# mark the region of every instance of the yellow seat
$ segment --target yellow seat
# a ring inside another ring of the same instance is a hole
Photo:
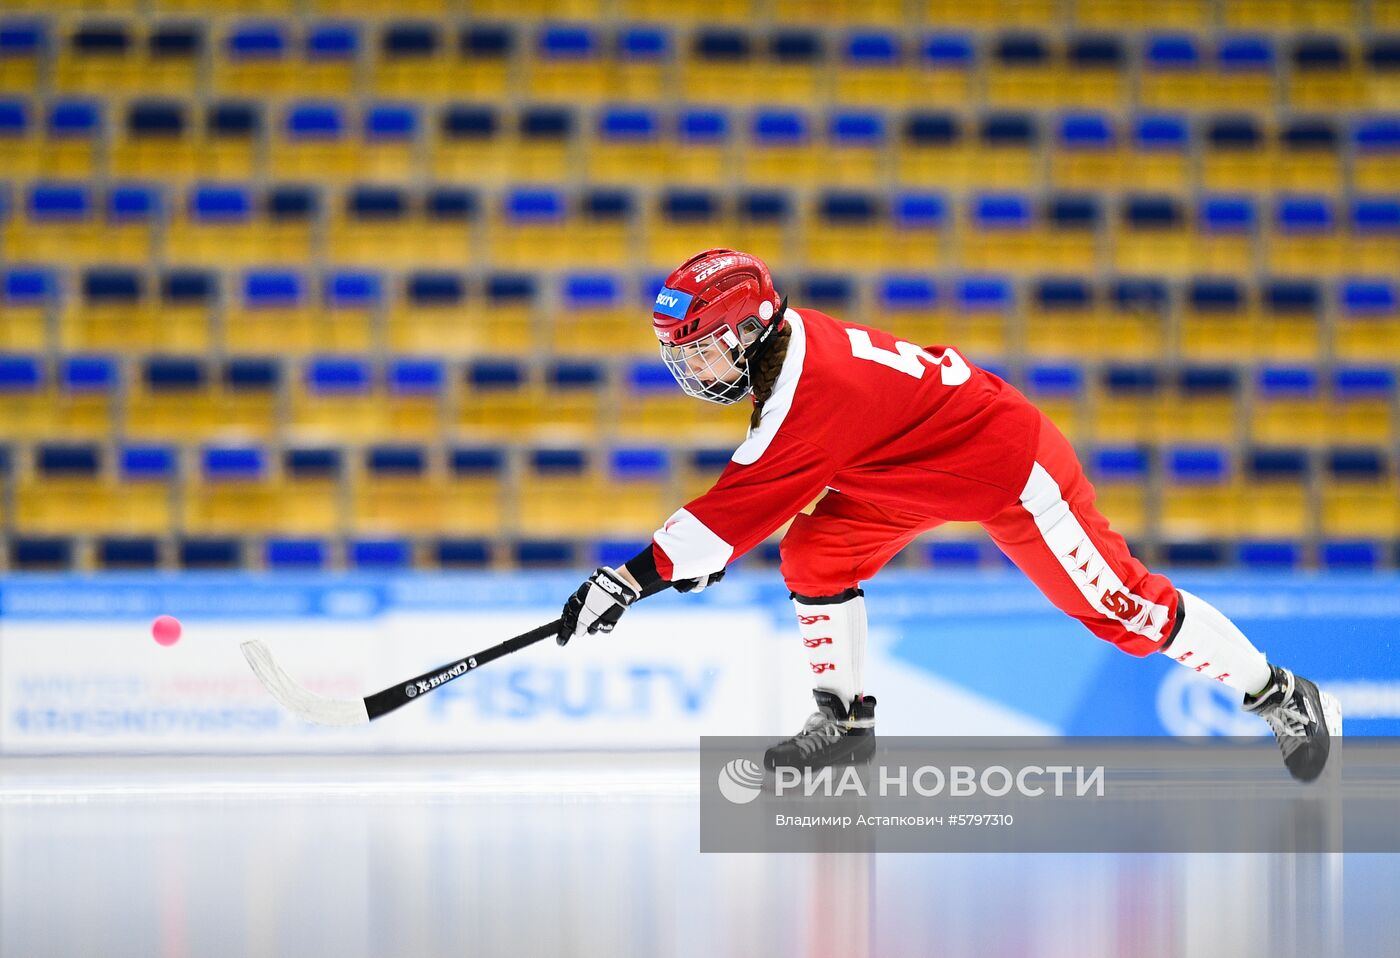
[[[428,357],[400,357],[387,362],[385,370],[385,394],[382,400],[388,433],[395,441],[435,442],[443,434],[445,422],[447,381],[447,369],[439,359]]]
[[[525,536],[579,538],[603,536],[637,538],[647,537],[674,508],[667,481],[653,478],[654,470],[640,470],[640,475],[616,467],[616,455],[611,455],[609,465],[593,461],[579,449],[540,449],[532,453],[520,484],[518,500],[518,530]],[[613,501],[613,508],[604,508],[604,502]]]
[[[103,467],[99,447],[63,446],[38,448],[29,467],[17,479],[12,523],[16,533],[36,535],[166,535],[171,527],[170,482],[174,461],[170,450],[123,450],[120,462]]]
[[[62,44],[55,52],[52,76],[53,90],[62,95],[128,95],[138,91],[146,60],[142,50],[141,38],[137,36],[138,24],[123,18],[98,21],[80,21],[70,24]]]
[[[456,37],[459,57],[448,61],[449,96],[479,101],[486,100],[497,102],[509,99],[514,90],[512,86],[516,76],[512,68],[512,52],[516,45],[515,38],[509,27],[491,24],[467,24]],[[565,0],[559,5],[560,15],[571,5],[591,0]],[[419,97],[410,90],[401,95]]]
[[[1320,396],[1318,375],[1315,369],[1302,366],[1264,367],[1257,373],[1249,427],[1251,439],[1256,443],[1284,445],[1319,444],[1329,441],[1327,409]]]
[[[1115,358],[1121,354],[1104,334],[1110,323],[1110,310],[1086,281],[1075,279],[1048,278],[1034,282],[1025,312],[1024,325],[1025,347],[1027,354],[1038,359]]]
[[[1132,186],[1134,177],[1128,154],[1110,117],[1100,114],[1069,114],[1059,120],[1056,148],[1049,153],[1049,181],[1055,188],[1073,190],[1100,190]]]
[[[1083,368],[1073,364],[1039,363],[1026,369],[1023,387],[1026,394],[1070,441],[1077,444],[1088,440],[1091,434],[1091,418],[1088,414]]]
[[[0,352],[45,352],[50,342],[49,324],[58,302],[58,277],[51,271],[43,269],[13,268],[3,272],[3,285],[0,289]]]
[[[215,96],[254,97],[264,100],[309,95],[300,82],[304,64],[292,55],[289,31],[284,23],[276,21],[230,23],[216,40],[220,51],[211,59],[210,86]],[[333,91],[317,90],[318,94],[344,95],[352,91],[348,88]]]
[[[328,102],[297,102],[290,104],[282,115],[270,140],[267,165],[268,174],[276,179],[309,181],[346,180],[357,175],[362,144],[349,135],[349,120],[342,105]]]
[[[159,306],[147,276],[134,270],[104,270],[90,270],[83,275],[81,295],[65,307],[60,322],[60,340],[66,350],[110,350],[129,353],[153,352],[165,345],[160,334],[162,323]]]
[[[1265,261],[1270,272],[1276,275],[1305,277],[1336,276],[1353,268],[1346,258],[1347,242],[1337,222],[1337,210],[1328,198],[1317,196],[1280,196],[1274,212],[1274,228],[1265,233]]]
[[[1366,106],[1365,66],[1356,64],[1358,56],[1349,39],[1336,36],[1315,36],[1299,38],[1292,46],[1292,70],[1286,74],[1286,100],[1294,111],[1324,110],[1328,111],[1357,109]]]
[[[1257,539],[1300,539],[1310,534],[1314,512],[1305,479],[1289,481],[1284,479],[1274,480],[1251,476],[1248,490],[1238,495],[1237,506],[1239,511],[1238,532],[1243,537]]]
[[[1344,181],[1342,156],[1340,152],[1338,131],[1333,123],[1327,120],[1308,119],[1289,122],[1282,131],[1282,145],[1279,162],[1274,174],[1273,183],[1276,189],[1287,192],[1306,192],[1336,194],[1342,191]]]
[[[762,258],[772,268],[779,271],[791,267],[797,259],[791,232],[795,215],[792,195],[780,190],[755,190],[741,194],[731,233],[723,237],[717,246],[741,249]],[[715,245],[703,245],[692,249],[679,260],[657,264],[667,272],[692,254]]]
[[[969,182],[979,188],[1000,190],[1009,189],[1019,190],[1038,189],[1042,183],[1040,157],[1041,150],[1038,144],[1036,121],[1028,114],[994,114],[983,118],[980,125],[978,147],[971,158],[967,174]]]
[[[1159,435],[1173,441],[1232,447],[1242,439],[1245,431],[1244,410],[1238,372],[1232,366],[1187,366],[1181,370],[1162,394],[1158,413],[1164,423]]]
[[[1076,22],[1079,26],[1103,29],[1200,29],[1210,25],[1211,9],[1207,0],[1174,0],[1145,4],[1138,0],[1075,0],[1073,6]]]
[[[1327,467],[1320,494],[1320,531],[1324,537],[1343,537],[1393,539],[1400,534],[1400,489],[1397,485],[1390,457],[1383,447],[1342,447],[1331,450],[1326,457]]]
[[[947,291],[937,285],[925,274],[913,272],[904,274],[887,274],[879,278],[877,289],[877,299],[880,321],[877,325],[898,338],[921,346],[950,345],[961,347],[955,336],[955,325]]]
[[[719,194],[706,190],[678,189],[663,192],[643,215],[641,248],[644,252],[646,266],[659,272],[668,272],[698,252],[741,242],[736,239],[737,217]]]
[[[473,92],[453,88],[458,71],[453,68],[460,64],[437,22],[390,22],[382,27],[369,65],[369,89],[374,96],[392,99],[401,98],[418,100],[441,99],[456,96],[473,96]]]
[[[752,117],[750,135],[741,152],[741,176],[748,185],[764,188],[814,186],[823,178],[825,151],[814,144],[809,116],[799,112],[767,110],[758,112]]]
[[[211,181],[241,181],[250,179],[261,173],[262,111],[258,104],[246,102],[219,102],[211,105],[207,111],[203,128],[194,134],[194,144],[200,176]]]
[[[915,101],[919,78],[916,73],[910,66],[908,52],[904,50],[898,33],[891,31],[862,31],[848,34],[843,40],[840,67],[834,71],[833,97],[836,104],[864,107],[899,107]]]
[[[306,279],[298,273],[280,270],[254,270],[244,275],[240,298],[226,308],[224,318],[224,348],[233,353],[309,353],[315,351],[361,352],[370,349],[375,308],[373,302],[337,307],[306,288]]]
[[[698,31],[690,38],[690,49],[682,52],[678,59],[676,97],[680,102],[737,106],[750,106],[763,101],[763,92],[752,82],[757,66],[752,36],[737,29],[718,28]]]
[[[1154,528],[1154,498],[1151,493],[1150,462],[1147,448],[1139,446],[1116,446],[1106,445],[1091,449],[1085,460],[1086,472],[1095,490],[1094,502],[1101,514],[1108,516],[1113,530],[1131,541],[1146,538]]]
[[[516,183],[558,183],[572,180],[579,163],[575,159],[578,135],[575,112],[567,109],[552,107],[537,107],[524,110],[518,118],[518,134],[512,143],[509,164],[509,179]]]
[[[1234,0],[1221,11],[1226,27],[1266,30],[1298,30],[1322,28],[1350,30],[1359,26],[1359,14],[1350,0]],[[1376,6],[1383,8],[1388,5],[1383,3]]]
[[[536,371],[519,360],[484,358],[468,363],[450,415],[452,427],[456,436],[469,441],[501,442],[533,434],[546,414],[544,388]]]
[[[286,422],[287,431],[297,443],[342,443],[372,441],[391,437],[388,409],[377,381],[377,370],[363,357],[345,355],[337,356],[321,355],[306,360],[292,386],[289,416]]]
[[[496,476],[498,470],[480,465],[481,456],[455,452],[445,464],[423,447],[398,444],[367,449],[360,468],[353,472],[349,524],[356,535],[412,536],[478,534],[491,535],[499,533],[502,520],[501,495],[503,483]]]
[[[893,241],[888,212],[876,196],[867,193],[834,191],[818,195],[807,211],[806,224],[799,224],[799,234],[802,238],[800,256],[810,268],[828,271],[854,270],[863,272],[879,268],[888,264],[887,252]]]
[[[573,356],[603,356],[656,351],[656,339],[647,327],[646,308],[623,295],[623,286],[617,277],[606,274],[574,274],[563,278],[559,310],[551,317],[545,333],[545,344],[549,352]]]
[[[1332,441],[1338,444],[1384,446],[1390,445],[1396,438],[1394,406],[1396,379],[1394,371],[1382,366],[1343,366],[1334,370],[1331,387],[1327,397],[1327,420],[1330,425]]]
[[[1138,118],[1133,125],[1131,150],[1128,161],[1134,189],[1168,192],[1181,192],[1194,182],[1193,164],[1188,151],[1188,133],[1185,121],[1180,116],[1148,114]]]
[[[738,177],[739,165],[738,152],[733,141],[729,115],[721,111],[702,109],[681,111],[677,123],[678,148],[671,150],[666,162],[667,177],[674,182],[715,187],[726,185]]]
[[[690,23],[698,21],[705,23],[718,22],[748,24],[753,22],[757,13],[755,0],[619,0],[620,16],[625,19],[659,22],[675,22]]]
[[[97,199],[88,185],[76,183],[39,183],[28,189],[22,210],[12,211],[5,225],[2,242],[5,255],[10,262],[93,262],[101,259],[106,246],[105,230],[96,207]]]
[[[1158,275],[1181,276],[1191,272],[1193,263],[1192,251],[1195,241],[1193,233],[1187,225],[1180,200],[1169,196],[1147,195],[1129,195],[1124,202],[1122,221],[1111,230],[1112,264],[1116,271],[1131,275]]]
[[[391,351],[407,354],[461,356],[503,354],[524,354],[534,347],[533,279],[511,276],[492,277],[485,289],[475,289],[469,296],[465,281],[451,272],[421,271],[407,275],[402,293],[392,299],[387,318],[387,340]]]
[[[1400,355],[1400,315],[1397,311],[1397,295],[1394,283],[1386,279],[1358,279],[1344,282],[1341,292],[1341,313],[1331,325],[1333,354],[1339,360],[1356,363],[1374,362],[1380,357]]]
[[[1256,271],[1255,235],[1259,228],[1258,213],[1250,197],[1230,196],[1205,196],[1196,209],[1196,230],[1193,239],[1190,261],[1191,271],[1199,275],[1250,275]]]
[[[285,532],[282,521],[287,506],[280,496],[280,482],[276,480],[267,450],[251,446],[211,446],[201,450],[198,468],[189,470],[182,488],[181,531],[185,534],[199,536],[237,536],[279,534]]]
[[[881,115],[873,112],[842,112],[829,117],[826,132],[827,149],[825,181],[828,186],[858,189],[881,189],[889,180],[889,154],[885,121]]]
[[[1276,92],[1277,55],[1273,41],[1258,34],[1225,36],[1217,43],[1214,61],[1207,72],[1209,102],[1215,109],[1246,110],[1260,114],[1272,113],[1276,107]]]
[[[201,184],[191,191],[186,202],[174,205],[166,232],[162,258],[181,265],[223,268],[272,264],[301,265],[310,259],[313,220],[320,194],[303,187],[277,187],[261,198],[244,187],[233,184]]]
[[[278,374],[272,361],[235,360],[216,375],[204,361],[183,357],[154,357],[146,360],[129,384],[123,427],[127,438],[144,442],[267,441],[278,433]]]
[[[1203,68],[1200,44],[1194,35],[1175,33],[1152,33],[1144,39],[1143,60],[1138,86],[1138,98],[1141,106],[1149,110],[1176,110],[1210,104],[1210,74]]]
[[[50,172],[45,157],[47,138],[42,131],[41,116],[36,104],[26,99],[13,99],[0,104],[0,168],[6,171],[7,179],[13,184],[36,178]],[[85,175],[91,172],[90,168],[73,174],[60,172],[56,175]],[[4,68],[5,61],[0,51],[0,71]]]
[[[533,40],[533,50],[522,59],[524,76],[523,87],[528,97],[537,100],[585,104],[598,102],[606,98],[610,91],[608,64],[601,48],[601,38],[596,30],[586,25],[551,25],[540,28]]]
[[[1092,384],[1089,392],[1093,414],[1094,438],[1096,442],[1115,444],[1139,444],[1157,442],[1165,426],[1160,415],[1164,385],[1160,371],[1151,365],[1130,364],[1107,366]]]
[[[1226,192],[1253,192],[1271,187],[1279,162],[1278,152],[1271,136],[1255,118],[1243,115],[1218,118],[1208,124],[1201,157],[1201,184],[1206,190]]]
[[[1052,51],[1041,37],[1033,34],[1003,36],[994,40],[992,52],[994,61],[986,76],[986,95],[988,105],[1000,109],[1033,109],[1061,105],[1060,97],[1062,72],[1056,62],[1059,51]]]
[[[934,34],[921,38],[916,66],[908,78],[909,90],[906,102],[924,107],[937,107],[965,109],[975,96],[978,74],[975,65],[975,50],[970,37],[961,35]],[[895,92],[899,92],[901,80],[890,76]]]
[[[613,408],[612,397],[604,365],[596,362],[565,359],[551,363],[545,374],[544,412],[537,425],[536,435],[539,441],[551,443],[589,443],[597,441],[604,434],[608,417],[604,412]]]
[[[472,262],[474,251],[470,229],[470,218],[475,215],[475,195],[461,190],[434,190],[420,200],[397,187],[355,187],[345,195],[343,205],[331,216],[325,247],[327,258],[334,263],[367,268],[379,266],[459,268]]]
[[[739,444],[745,435],[751,407],[741,402],[724,408],[697,402],[682,392],[660,357],[631,362],[624,372],[620,400],[614,424],[617,436],[624,441],[664,442],[677,435],[685,435],[690,441]]]
[[[1009,355],[1012,324],[1016,307],[1015,288],[1010,279],[999,275],[977,275],[963,277],[955,284],[953,292],[954,320],[951,330],[952,344],[974,362],[981,364],[1005,362]]]
[[[943,191],[967,187],[969,180],[970,161],[975,152],[965,139],[964,118],[950,113],[929,112],[912,114],[905,120],[901,132],[901,140],[894,152],[895,176],[905,186]]]
[[[1180,321],[1180,350],[1184,360],[1198,362],[1230,362],[1240,360],[1240,343],[1250,343],[1259,323],[1257,305],[1248,301],[1245,289],[1239,282],[1231,279],[1201,278],[1191,283]]]
[[[506,183],[514,174],[515,139],[504,132],[502,119],[497,107],[454,104],[445,108],[440,117],[435,137],[428,150],[431,175],[440,182],[493,186]]]
[[[662,142],[661,119],[654,109],[640,108],[608,109],[599,117],[596,136],[584,151],[589,181],[602,184],[653,185],[667,178],[667,158],[674,150],[673,145]]]
[[[35,356],[27,355],[0,356],[0,434],[17,438],[45,438],[54,436],[54,400],[55,392],[47,365]]]
[[[1358,197],[1350,203],[1349,229],[1344,238],[1345,248],[1344,256],[1348,274],[1357,276],[1376,275],[1393,275],[1400,270],[1400,203],[1388,198]]]
[[[924,22],[931,27],[979,27],[989,29],[1000,29],[1009,24],[1028,27],[1050,27],[1058,25],[1058,5],[1056,0],[987,0],[977,3],[968,3],[963,0],[928,0],[923,4]]]
[[[652,26],[630,26],[618,30],[616,54],[605,59],[609,102],[654,103],[662,100],[666,94],[675,52],[671,33],[663,28]]]
[[[1177,447],[1168,450],[1166,476],[1161,502],[1160,535],[1170,541],[1180,541],[1229,539],[1239,536],[1243,530],[1241,500],[1248,492],[1225,451],[1216,447]]]
[[[6,37],[0,44],[0,93],[30,95],[39,89],[40,67],[49,30],[47,24],[32,21],[7,23]],[[35,5],[36,12],[49,10],[48,3]]]

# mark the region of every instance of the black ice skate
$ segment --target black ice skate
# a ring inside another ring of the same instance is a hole
[[[874,719],[875,697],[867,695],[859,696],[848,710],[838,695],[817,688],[813,692],[818,708],[807,720],[802,730],[794,736],[766,749],[763,766],[770,771],[778,767],[809,768],[847,764],[866,764],[873,758],[876,746]]]
[[[1342,716],[1339,704],[1333,696],[1321,692],[1314,683],[1281,667],[1271,666],[1273,676],[1270,684],[1256,696],[1246,696],[1242,705],[1245,710],[1260,715],[1273,730],[1288,769],[1294,778],[1306,782],[1318,778],[1327,763],[1332,736],[1342,736]]]

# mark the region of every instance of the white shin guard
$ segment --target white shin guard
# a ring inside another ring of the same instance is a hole
[[[1182,605],[1177,614],[1183,617],[1180,629],[1163,653],[1184,666],[1248,694],[1256,693],[1270,682],[1271,672],[1265,657],[1225,615],[1204,600],[1184,590],[1178,590]]]
[[[849,706],[863,690],[863,669],[867,636],[867,622],[863,591],[853,589],[841,595],[814,602],[807,597],[793,596],[800,633],[808,655],[814,688],[828,691],[839,696]]]

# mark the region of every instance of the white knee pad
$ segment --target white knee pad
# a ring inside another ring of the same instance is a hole
[[[808,657],[814,688],[828,691],[839,696],[848,706],[863,690],[863,669],[867,636],[867,621],[863,592],[859,589],[850,589],[838,596],[819,598],[792,595],[800,632]]]
[[[1178,612],[1182,619],[1180,630],[1162,652],[1180,664],[1208,678],[1215,679],[1248,694],[1253,694],[1266,686],[1272,677],[1265,657],[1225,615],[1204,600],[1184,590],[1177,590],[1182,604]]]

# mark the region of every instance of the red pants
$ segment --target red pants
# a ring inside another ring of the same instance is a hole
[[[1171,581],[1147,570],[1094,506],[1094,492],[1067,438],[1046,419],[1043,423],[1035,464],[1018,503],[981,524],[994,541],[1056,607],[1080,621],[1092,632],[1130,654],[1142,656],[1158,650],[1172,634],[1178,599]],[[783,540],[781,570],[789,590],[802,596],[836,595],[871,577],[918,535],[942,524],[943,520],[891,511],[837,492],[828,492],[810,515],[798,515]]]

